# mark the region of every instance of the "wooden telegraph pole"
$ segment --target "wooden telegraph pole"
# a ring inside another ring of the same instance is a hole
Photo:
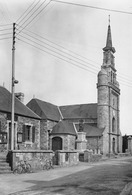
[[[12,150],[16,149],[14,147],[14,140],[15,142],[14,135],[14,110],[15,94],[14,96],[15,92],[15,84],[19,83],[17,82],[19,81],[15,80],[15,35],[16,31],[15,33],[16,28],[15,25],[17,24],[13,23],[13,35],[12,50],[12,100],[11,115],[11,150]]]

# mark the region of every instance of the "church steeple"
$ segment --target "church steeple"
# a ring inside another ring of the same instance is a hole
[[[103,66],[108,66],[106,67],[110,66],[114,68],[115,67],[114,60],[114,55],[113,54],[115,53],[115,49],[112,45],[112,41],[111,28],[110,23],[110,19],[109,17],[109,22],[107,34],[106,46],[103,48],[104,53]]]
[[[111,33],[110,20],[110,15],[109,18],[109,22],[107,36],[106,45],[107,46],[103,48],[103,51],[113,51],[111,52],[115,53],[115,49],[116,48],[112,47],[112,38]]]

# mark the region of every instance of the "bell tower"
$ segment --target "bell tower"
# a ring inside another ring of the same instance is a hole
[[[108,154],[121,152],[121,137],[119,124],[120,122],[120,118],[119,114],[120,110],[119,105],[119,101],[120,91],[119,84],[116,78],[115,59],[114,55],[115,51],[115,49],[112,45],[112,38],[111,34],[110,17],[109,19],[109,23],[108,27],[106,45],[103,49],[103,64],[102,64],[100,72],[98,74],[98,81],[97,85],[98,95],[97,118],[97,122],[98,128],[104,128],[102,144],[102,150],[103,154]]]

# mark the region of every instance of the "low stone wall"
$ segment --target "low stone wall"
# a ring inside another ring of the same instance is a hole
[[[51,159],[53,158],[54,154],[52,150],[13,150],[15,151],[10,151],[7,156],[7,161],[9,162],[12,169],[12,170],[17,166],[18,162],[22,160],[26,160],[31,166],[33,171],[34,170],[39,170],[43,169],[43,164],[45,164],[46,160]]]
[[[78,155],[82,158],[78,158],[81,160],[79,161],[88,162],[97,162],[101,160],[102,159],[102,155],[100,154],[92,154],[94,153],[90,150],[86,150],[86,152],[85,150],[83,154],[82,152]]]
[[[128,152],[129,153],[118,153],[119,158],[120,157],[123,157],[132,156],[132,154]]]
[[[79,155],[77,151],[71,151],[59,150],[57,151],[58,159],[58,165],[61,166],[69,166],[78,164],[79,160]]]

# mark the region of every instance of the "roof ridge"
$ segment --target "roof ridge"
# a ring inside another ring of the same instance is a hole
[[[96,103],[85,103],[81,104],[72,104],[59,106],[59,107],[70,106],[76,106],[85,105],[89,105],[98,104]]]
[[[54,104],[43,100],[37,98],[33,98],[33,99],[46,103],[57,107],[58,106]]]

